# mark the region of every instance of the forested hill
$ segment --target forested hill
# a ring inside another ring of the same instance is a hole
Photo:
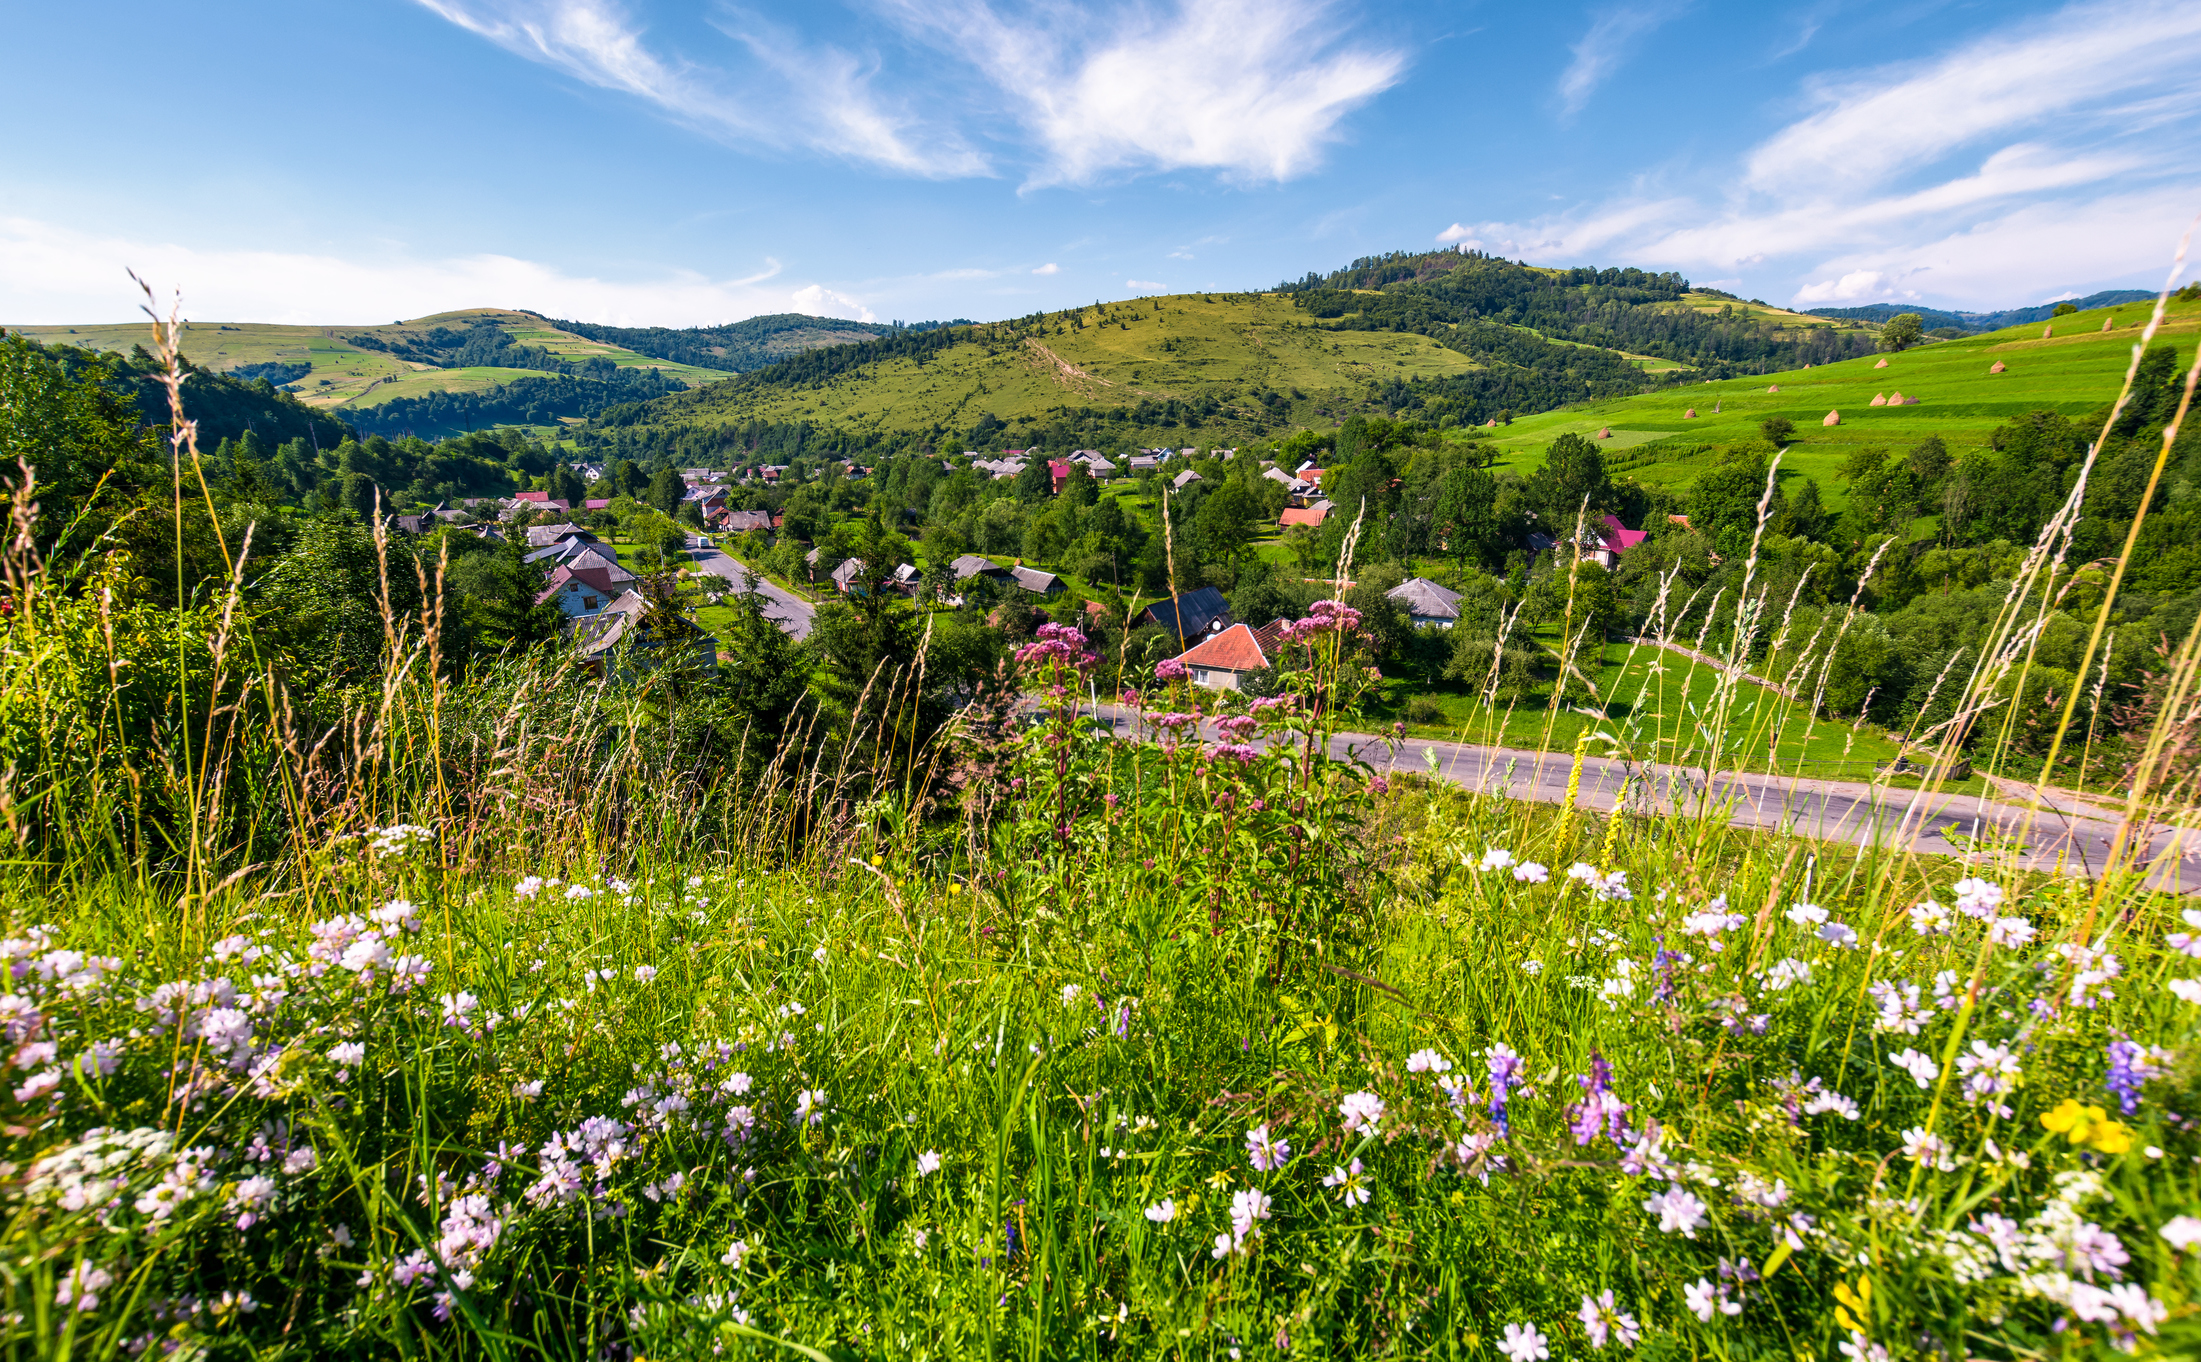
[[[183,402],[186,415],[197,423],[199,440],[207,447],[251,432],[272,444],[297,439],[331,449],[354,434],[346,422],[307,405],[263,377],[246,379],[201,368],[186,359]],[[34,349],[50,358],[66,376],[97,372],[104,375],[103,386],[132,402],[145,426],[166,427],[173,417],[166,388],[154,377],[160,365],[140,347],[127,354],[105,353],[70,345],[41,346],[24,338]]]
[[[759,369],[806,350],[864,341],[912,328],[799,314],[772,314],[723,326],[678,329],[662,327],[632,328],[563,320],[550,323],[563,331],[677,363],[738,373]]]
[[[1947,311],[1906,304],[1883,303],[1851,308],[1813,308],[1810,315],[1882,323],[1897,315],[1908,313],[1918,315],[1926,329],[1951,328],[1973,332],[1988,332],[2011,326],[2043,322],[2052,318],[2061,301],[1992,312]],[[2147,290],[2105,290],[2082,298],[2067,300],[2074,311],[2086,311],[2154,298]]]
[[[1653,273],[1631,268],[1541,268],[1473,252],[1443,251],[1368,256],[1328,275],[1311,274],[1278,286],[1316,318],[1342,318],[1341,326],[1433,334],[1429,328],[1478,321],[1528,327],[1548,338],[1663,359],[1695,368],[1707,379],[1827,363],[1873,351],[1876,339],[1860,321],[1818,318],[1696,287],[1676,272]]]

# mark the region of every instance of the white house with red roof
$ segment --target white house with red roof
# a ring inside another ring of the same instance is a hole
[[[1239,689],[1244,677],[1267,669],[1271,664],[1261,640],[1249,625],[1238,623],[1206,638],[1176,659],[1186,667],[1193,684],[1220,689]]]

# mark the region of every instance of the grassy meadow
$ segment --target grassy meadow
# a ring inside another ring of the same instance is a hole
[[[1216,745],[1179,737],[1200,694],[1157,679],[1144,740],[1105,737],[1047,697],[1075,691],[1085,664],[1071,635],[1046,636],[1020,659],[1040,722],[940,749],[969,794],[937,804],[863,732],[810,756],[788,746],[737,783],[708,784],[662,725],[663,694],[647,679],[590,683],[554,654],[505,661],[450,689],[394,621],[389,675],[337,755],[285,740],[294,717],[249,698],[196,749],[114,750],[17,791],[18,855],[0,877],[12,969],[4,1336],[16,1356],[1094,1358],[1996,1357],[2183,1354],[2201,1340],[2191,1048],[2197,1023],[2179,910],[2125,867],[2096,884],[1735,831],[1713,809],[1655,821],[1485,798],[1320,757],[1332,718],[1303,698],[1237,716]],[[81,605],[35,597],[0,691],[12,751],[31,720],[97,745],[105,641]],[[1349,698],[1348,618],[1318,609],[1302,628],[1293,696]],[[169,855],[133,864],[101,827],[165,824]]]
[[[1610,429],[1608,465],[1646,484],[1684,485],[1717,461],[1720,447],[1758,438],[1761,421],[1784,416],[1796,426],[1781,475],[1815,479],[1827,504],[1839,510],[1846,502],[1846,487],[1836,474],[1856,448],[1877,445],[1899,450],[1935,435],[1955,450],[1982,445],[1996,427],[2026,412],[2049,409],[2074,418],[2102,408],[2103,394],[2116,391],[2152,302],[2090,310],[2054,320],[2054,336],[2043,337],[2044,324],[2024,326],[1801,370],[1689,385],[1654,393],[1520,417],[1512,425],[1475,432],[1500,448],[1500,464],[1523,472],[1539,465],[1550,442],[1564,432],[1594,437]],[[2201,333],[2201,303],[2172,303],[2157,340],[2189,352]],[[1916,405],[1872,407],[1873,396],[1897,393],[1921,399]],[[1840,426],[1821,424],[1830,410],[1840,412]]]
[[[1163,664],[1119,697],[1143,716],[1126,736],[1077,715],[1102,666],[1077,631],[1046,625],[989,689],[928,694],[925,651],[885,657],[858,695],[811,690],[775,732],[726,721],[734,683],[630,652],[594,672],[555,644],[456,656],[440,591],[369,625],[365,682],[304,695],[278,620],[255,619],[242,569],[172,603],[126,590],[116,555],[44,564],[20,509],[0,623],[0,948],[11,977],[0,1003],[0,1344],[20,1359],[1159,1358],[2023,1360],[2195,1355],[2201,1329],[2201,910],[2150,887],[2146,833],[2191,824],[2201,625],[2177,642],[2123,825],[2096,879],[2029,873],[1985,839],[1963,860],[1738,830],[1711,796],[1668,817],[1492,798],[1330,756],[1332,735],[1369,724],[1375,678],[1353,610],[1324,600],[1292,624],[1276,697],[1198,691]],[[1766,693],[1659,654],[1606,654],[1614,700],[1723,765],[1789,727]],[[2032,663],[2027,619],[2068,584],[2052,540],[2024,561],[1957,706],[1957,730],[1995,709]],[[1745,579],[1737,620],[1776,617],[1776,594]],[[1752,654],[1741,622],[1722,646],[1727,664]],[[179,487],[175,535],[200,532]]]

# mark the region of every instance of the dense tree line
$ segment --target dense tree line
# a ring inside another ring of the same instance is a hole
[[[181,365],[187,375],[183,390],[185,415],[197,423],[200,439],[209,443],[250,431],[269,441],[300,439],[333,447],[354,432],[343,420],[308,406],[262,376],[246,378],[202,368],[185,358]],[[44,345],[25,336],[0,334],[0,343],[10,348],[10,363],[28,370],[50,366],[60,377],[92,381],[125,400],[134,408],[139,422],[146,427],[166,428],[172,419],[167,389],[153,376],[161,370],[157,361],[140,346],[127,355],[63,345]]]
[[[1811,314],[1830,318],[1885,322],[1902,313],[1918,314],[1926,328],[1953,328],[1961,331],[1982,332],[2049,320],[2064,303],[2049,303],[1990,312],[1945,311],[1908,304],[1879,304],[1851,307],[1826,307],[1810,309]],[[2072,311],[2079,311],[2150,299],[2155,296],[2146,290],[2105,290],[2082,298],[2067,300]]]
[[[672,362],[741,374],[773,364],[790,354],[822,345],[837,345],[869,337],[890,336],[901,330],[923,330],[941,325],[934,322],[911,328],[798,314],[772,314],[724,326],[687,328],[623,327],[564,320],[549,323],[560,330]]]
[[[377,406],[350,408],[354,423],[364,431],[438,436],[506,424],[545,425],[569,417],[587,418],[683,390],[685,385],[653,368],[622,368],[601,357],[593,357],[574,374],[519,378],[478,392],[431,392],[418,397],[393,399]]]
[[[1435,333],[1434,328],[1479,320],[1531,328],[1553,339],[1672,359],[1696,367],[1700,378],[1829,362],[1872,351],[1873,339],[1864,333],[1814,330],[1799,337],[1739,300],[1710,313],[1679,305],[1691,286],[1681,275],[1624,269],[1536,269],[1476,252],[1441,251],[1368,258],[1330,276],[1313,276],[1285,286],[1297,303],[1319,319],[1338,319],[1341,327]],[[1374,298],[1349,290],[1381,288]]]

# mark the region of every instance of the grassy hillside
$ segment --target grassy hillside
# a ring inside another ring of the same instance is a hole
[[[185,352],[194,362],[219,372],[264,363],[311,364],[311,372],[288,386],[311,405],[335,411],[440,391],[477,391],[536,371],[492,368],[440,369],[354,343],[352,337],[367,336],[389,345],[414,344],[438,327],[462,331],[485,320],[499,323],[516,344],[538,348],[571,362],[603,357],[622,368],[650,367],[698,384],[723,377],[717,372],[662,360],[556,329],[538,315],[512,310],[477,307],[382,325],[302,325],[198,322],[187,325]],[[143,322],[93,326],[32,326],[10,329],[43,341],[125,353],[148,338]]]
[[[1014,342],[964,341],[934,356],[888,360],[810,387],[730,385],[682,405],[677,422],[711,425],[748,420],[799,421],[873,429],[964,427],[989,414],[1006,424],[1035,419],[1061,406],[1134,409],[1146,401],[1217,402],[1223,406],[1207,432],[1219,439],[1267,423],[1324,424],[1372,385],[1472,371],[1477,363],[1425,336],[1382,332],[1335,333],[1317,330],[1286,296],[1186,293],[1050,315],[1046,334]]]
[[[1609,464],[1650,485],[1683,486],[1716,461],[1719,447],[1758,437],[1761,421],[1784,416],[1797,427],[1783,474],[1817,479],[1831,504],[1840,506],[1842,488],[1834,473],[1860,446],[1904,447],[1937,435],[1954,450],[1983,445],[1993,429],[2021,413],[2046,409],[2074,416],[2097,410],[2114,397],[2152,301],[2095,309],[2057,320],[2050,337],[2031,324],[1904,351],[1781,373],[1711,382],[1543,413],[1486,432],[1517,472],[1540,466],[1544,450],[1559,434],[1611,432]],[[2174,303],[2158,340],[2189,348],[2201,332],[2201,303]],[[1919,405],[1872,407],[1872,398],[1900,391]],[[1841,425],[1822,426],[1828,411],[1840,411]],[[1988,372],[1998,360],[2006,366],[2001,375]]]

